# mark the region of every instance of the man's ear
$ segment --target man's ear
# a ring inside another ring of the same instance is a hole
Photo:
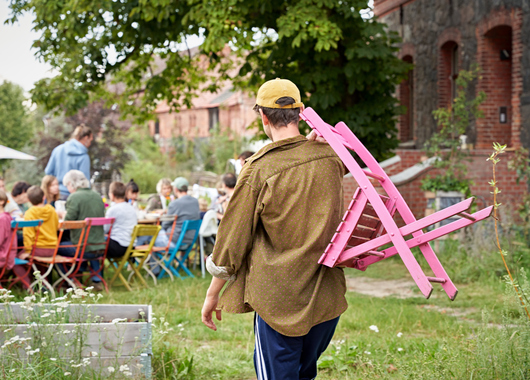
[[[299,120],[302,121],[301,114],[304,110],[305,108],[303,104],[300,108]]]
[[[259,110],[262,120],[264,126],[269,124],[270,123],[267,117],[263,112],[262,109],[259,109]]]

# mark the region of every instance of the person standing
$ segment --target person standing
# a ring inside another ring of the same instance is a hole
[[[93,140],[93,134],[90,128],[82,124],[76,127],[72,135],[72,139],[58,146],[53,150],[49,161],[45,169],[45,174],[54,176],[59,180],[60,196],[60,200],[66,200],[70,193],[67,187],[63,182],[64,175],[72,170],[80,170],[89,181],[91,177],[90,170],[90,158],[88,154],[88,149],[91,145]]]
[[[207,260],[207,268],[213,276],[202,308],[202,322],[211,329],[216,330],[213,313],[221,320],[221,310],[233,313],[255,312],[255,340],[254,363],[258,379],[314,379],[317,374],[317,360],[331,340],[341,314],[347,309],[345,276],[342,268],[329,268],[318,264],[318,259],[325,250],[341,219],[343,202],[342,185],[345,168],[340,159],[327,144],[309,140],[299,134],[299,114],[303,109],[298,88],[290,80],[276,79],[265,83],[259,89],[254,109],[259,113],[265,132],[272,142],[248,159],[238,179],[236,187],[220,225],[213,253]],[[220,293],[227,281],[229,283],[220,298]]]

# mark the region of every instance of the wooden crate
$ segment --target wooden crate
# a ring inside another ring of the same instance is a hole
[[[68,357],[72,355],[69,343],[72,339],[72,335],[81,330],[80,334],[85,337],[81,357],[91,357],[91,368],[104,367],[128,364],[135,376],[143,375],[150,380],[152,373],[151,367],[152,347],[152,310],[151,305],[72,304],[65,307],[68,323],[55,324],[51,323],[45,324],[38,321],[36,326],[30,324],[26,318],[29,312],[17,304],[11,304],[7,307],[0,304],[0,312],[7,323],[2,323],[0,331],[0,345],[4,343],[7,337],[5,330],[10,329],[10,335],[29,336],[28,330],[37,328],[42,332],[61,331],[68,331],[72,333],[54,334],[53,345],[57,347],[60,357]],[[39,307],[33,307],[31,313],[41,315],[57,308],[58,304],[45,304]],[[126,322],[113,323],[117,318],[122,319],[127,318]],[[27,353],[20,348],[21,357]],[[98,357],[93,357],[92,352],[98,352]]]

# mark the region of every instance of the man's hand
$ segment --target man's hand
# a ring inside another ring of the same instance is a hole
[[[312,131],[305,137],[310,141],[315,141],[324,143],[328,143],[327,142],[322,136],[318,136],[314,130],[310,130]]]
[[[215,331],[218,330],[212,318],[214,310],[216,314],[216,317],[220,322],[221,318],[221,310],[217,308],[219,300],[219,295],[226,281],[215,277],[213,277],[209,288],[207,292],[206,296],[202,310],[202,322],[209,328]]]
[[[202,310],[202,322],[209,328],[215,331],[218,330],[213,320],[213,313],[215,310],[216,317],[219,321],[222,319],[221,314],[221,310],[217,308],[219,297],[218,295],[211,296],[207,295],[205,299],[204,304]]]

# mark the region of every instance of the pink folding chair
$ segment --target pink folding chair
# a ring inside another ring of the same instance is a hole
[[[103,275],[103,271],[113,225],[115,221],[115,218],[98,217],[88,217],[90,218],[85,218],[86,226],[85,238],[82,250],[78,257],[76,266],[73,272],[68,276],[76,283],[80,286],[83,286],[80,280],[88,271],[89,276],[87,280],[88,282],[94,276],[100,279],[106,291],[108,292],[108,287]],[[98,243],[96,244],[88,243],[91,228],[95,226],[103,226],[105,225],[109,225],[108,237],[104,243]],[[95,245],[100,245],[102,244],[105,246],[100,255],[95,257],[85,258],[85,254],[87,251],[87,247],[90,251],[90,246]],[[98,270],[94,270],[90,265],[87,265],[87,271],[82,270],[83,263],[88,263],[91,261],[100,261],[100,266]]]
[[[313,109],[308,108],[300,115],[316,133],[324,138],[338,155],[359,185],[345,213],[343,219],[318,263],[329,267],[342,266],[355,268],[364,271],[370,265],[394,255],[399,254],[412,277],[425,297],[429,298],[433,289],[431,283],[440,283],[450,299],[454,300],[458,292],[429,244],[432,240],[489,217],[493,210],[493,205],[471,215],[465,212],[472,205],[473,197],[416,221],[416,219],[396,187],[375,159],[348,127],[341,121],[334,127],[324,122]],[[410,249],[418,246],[435,276],[426,276]],[[459,214],[462,218],[426,233],[422,229]],[[354,151],[365,164],[369,170],[362,169],[347,149]],[[397,210],[406,225],[398,229],[393,217]],[[387,195],[379,195],[369,178],[378,182]],[[390,248],[380,249],[390,243],[394,245]],[[406,235],[413,235],[409,240],[405,240]]]

